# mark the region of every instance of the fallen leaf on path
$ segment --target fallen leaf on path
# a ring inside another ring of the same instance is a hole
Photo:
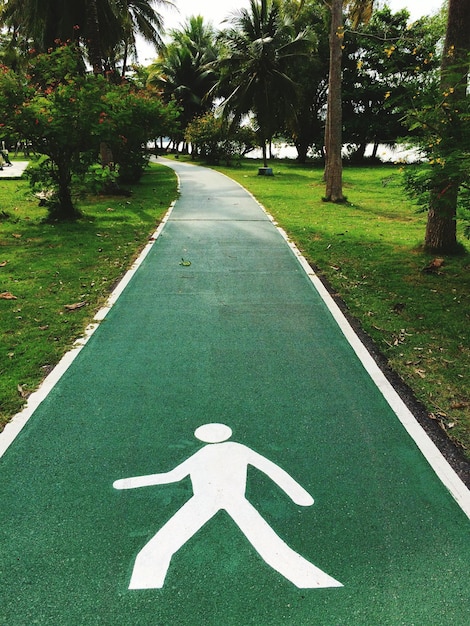
[[[65,309],[69,310],[70,311],[74,311],[79,309],[87,305],[88,304],[85,300],[81,302],[65,305]]]
[[[15,300],[18,298],[15,296],[10,292],[3,292],[1,293],[0,294],[0,299],[11,300]]]
[[[180,265],[185,266],[189,266],[191,265],[191,261],[187,260],[186,261],[183,257],[180,263]]]

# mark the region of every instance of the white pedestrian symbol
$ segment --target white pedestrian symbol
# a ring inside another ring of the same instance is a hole
[[[173,483],[190,476],[194,494],[138,553],[128,589],[146,589],[163,587],[172,556],[209,520],[221,509],[227,512],[267,564],[277,571],[299,588],[318,588],[339,587],[343,585],[312,564],[289,547],[274,531],[245,497],[248,464],[252,465],[270,477],[297,505],[310,506],[314,501],[310,494],[286,472],[274,463],[242,444],[226,441],[232,436],[232,430],[224,424],[211,423],[200,426],[194,433],[196,438],[208,444],[185,461],[169,472],[116,480],[113,485],[117,490]]]

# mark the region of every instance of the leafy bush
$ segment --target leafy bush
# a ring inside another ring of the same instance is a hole
[[[116,189],[119,176],[119,166],[109,167],[111,166],[102,166],[99,164],[93,164],[88,170],[84,178],[85,190],[93,194],[98,195],[105,193],[109,190]]]
[[[226,121],[209,113],[194,120],[187,127],[185,135],[186,141],[192,144],[194,156],[199,156],[204,159],[210,164],[218,164],[222,162],[228,165],[238,160],[257,145],[256,133],[249,127],[240,127],[232,130]]]
[[[150,92],[143,90],[138,90],[130,84],[123,84],[113,88],[109,87],[102,100],[103,111],[100,116],[100,132],[102,139],[110,146],[114,162],[119,165],[119,181],[126,183],[137,183],[150,159],[146,147],[148,141],[157,137],[169,134],[176,125],[179,113],[174,104],[166,105]]]

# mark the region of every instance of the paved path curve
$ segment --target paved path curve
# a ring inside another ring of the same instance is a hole
[[[186,164],[172,163],[180,178],[182,192],[161,233],[110,311],[0,459],[0,625],[238,626],[330,626],[465,625],[470,623],[469,552],[469,520],[454,498],[469,506],[465,490],[452,497],[413,441],[363,364],[368,362],[351,345],[293,251],[258,204],[241,187],[216,172]],[[12,434],[21,417],[6,432]]]

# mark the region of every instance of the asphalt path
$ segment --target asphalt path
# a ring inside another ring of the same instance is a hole
[[[27,408],[0,436],[0,624],[7,626],[51,625],[208,626],[315,626],[457,626],[470,624],[470,588],[469,493],[418,426],[311,271],[258,203],[239,185],[211,170],[183,163],[167,162],[180,176],[180,196],[133,272],[121,284],[110,308],[98,315],[95,331],[62,362]]]

